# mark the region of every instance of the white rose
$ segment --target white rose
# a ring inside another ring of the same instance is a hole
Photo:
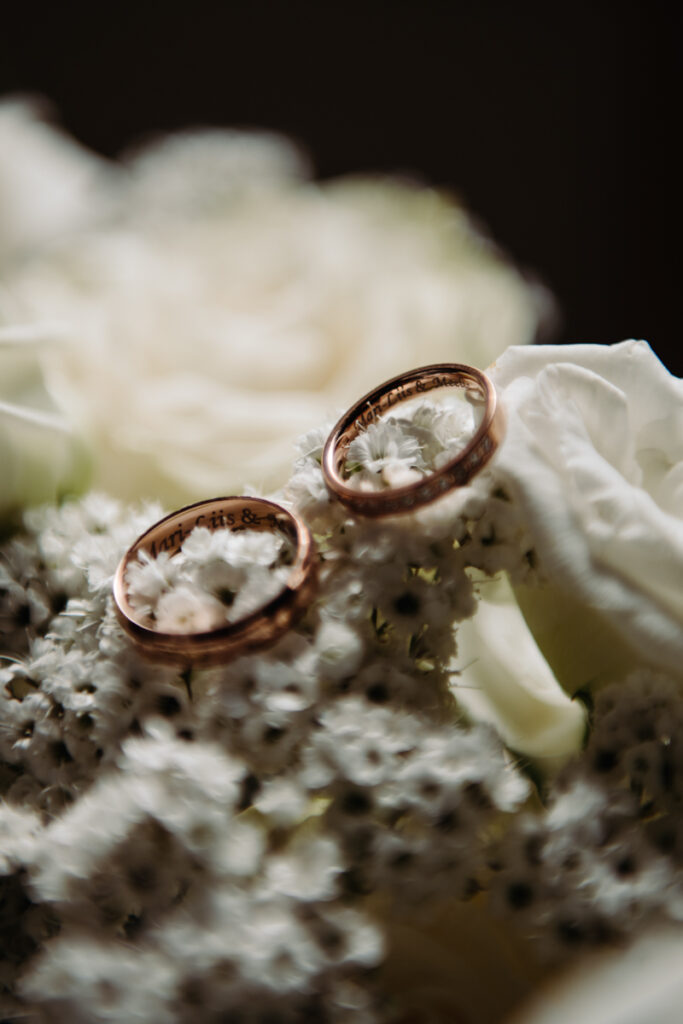
[[[294,439],[336,413],[386,377],[424,362],[454,359],[483,366],[510,345],[532,342],[539,324],[539,295],[474,229],[466,214],[450,199],[431,190],[390,181],[356,180],[318,184],[306,179],[301,157],[287,141],[268,135],[214,131],[182,135],[162,142],[97,176],[91,228],[67,233],[48,247],[35,245],[31,258],[6,269],[0,323],[56,318],[68,325],[69,343],[55,358],[46,352],[41,363],[51,394],[93,444],[96,457],[95,485],[127,498],[155,495],[168,503],[251,487],[265,490],[285,482],[292,465]],[[8,131],[0,162],[21,159],[26,132],[18,129],[14,137]],[[51,129],[33,124],[48,137]]]
[[[509,349],[491,371],[506,407],[508,433],[496,460],[496,475],[522,509],[547,586],[517,588],[517,596],[539,642],[561,682],[570,691],[614,676],[637,661],[648,661],[680,677],[683,664],[683,382],[669,374],[645,342],[629,341],[610,347],[587,345]]]
[[[510,1019],[509,1024],[577,1024],[642,1024],[647,1021],[657,1024],[678,1024],[681,1018],[681,1005],[683,998],[683,975],[680,968],[683,957],[683,936],[678,928],[660,926],[645,932],[631,947],[605,951],[565,973],[544,989]]]
[[[105,192],[101,187],[108,170],[106,162],[91,154],[54,128],[47,128],[42,120],[48,105],[17,98],[0,101],[0,268],[26,256],[31,252],[52,242],[61,236],[93,221]]]
[[[55,329],[46,324],[44,328],[18,329],[0,327],[0,514],[7,516],[19,511],[26,504],[55,501],[67,494],[77,493],[84,488],[89,479],[90,461],[86,448],[74,427],[55,407],[45,389],[40,368],[40,354],[47,348],[59,345],[59,336]]]
[[[570,698],[560,685],[540,650],[524,619],[507,579],[501,576],[482,585],[477,609],[473,617],[457,624],[457,656],[454,662],[453,692],[457,701],[473,720],[494,726],[507,746],[532,759],[540,769],[552,772],[570,756],[580,751],[586,729],[586,716],[583,704]]]

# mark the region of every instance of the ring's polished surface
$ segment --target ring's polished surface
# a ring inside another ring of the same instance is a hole
[[[395,515],[412,511],[435,500],[452,489],[466,484],[490,459],[504,436],[504,418],[493,384],[483,372],[467,365],[443,363],[420,367],[387,381],[364,396],[342,416],[328,437],[323,453],[322,468],[327,487],[333,495],[351,511],[364,516],[377,517]],[[349,445],[368,426],[398,404],[435,389],[452,387],[464,389],[471,401],[484,405],[483,416],[474,436],[455,457],[423,479],[405,486],[377,491],[361,491],[350,486],[344,481],[343,470]]]
[[[123,628],[144,656],[163,662],[188,666],[220,664],[248,651],[270,645],[291,628],[308,606],[317,586],[317,558],[314,543],[308,528],[299,518],[277,504],[265,499],[240,496],[229,496],[199,502],[183,508],[163,518],[139,537],[122,558],[115,575],[113,589],[117,617]],[[146,626],[129,599],[126,575],[127,567],[144,551],[154,559],[161,551],[173,556],[181,550],[183,542],[197,525],[210,529],[279,531],[289,539],[295,550],[294,559],[283,589],[261,607],[245,617],[207,632],[189,633],[166,633]]]

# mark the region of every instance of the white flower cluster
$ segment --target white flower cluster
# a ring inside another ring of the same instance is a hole
[[[240,816],[245,788],[244,765],[210,744],[191,744],[175,737],[169,725],[150,723],[145,737],[125,742],[115,773],[106,774],[85,796],[22,845],[21,861],[34,907],[49,909],[61,928],[22,987],[24,992],[41,1004],[47,1019],[67,1019],[74,1006],[88,1019],[187,1021],[247,1012],[254,1022],[277,1010],[285,1021],[325,1009],[338,1020],[373,1019],[360,979],[381,957],[381,934],[357,911],[334,902],[340,855],[332,838],[316,835],[269,852],[269,835],[263,819]]]
[[[105,1002],[114,1019],[188,1020],[250,1009],[253,1019],[276,1007],[285,1020],[318,1013],[332,1020],[383,1019],[391,1004],[366,972],[382,958],[384,927],[366,907],[375,893],[407,907],[422,899],[437,906],[444,890],[467,897],[478,890],[488,835],[494,824],[526,801],[528,786],[487,728],[465,728],[449,687],[454,623],[472,614],[477,600],[467,567],[492,546],[478,542],[461,510],[462,497],[411,517],[385,524],[352,521],[322,495],[317,445],[308,438],[290,492],[313,489],[319,505],[303,509],[316,532],[321,558],[320,595],[301,624],[269,651],[245,656],[224,667],[183,673],[144,662],[133,650],[113,617],[110,587],[117,561],[136,535],[160,514],[155,508],[136,512],[95,495],[75,504],[27,514],[25,533],[6,544],[2,554],[6,660],[0,672],[3,728],[0,738],[5,799],[3,826],[10,836],[2,880],[12,894],[12,928],[26,939],[13,947],[10,973],[22,974],[18,997],[53,1019],[62,1019],[77,1002],[86,1019],[100,1020]],[[190,584],[203,598],[229,590],[242,609],[265,572],[277,583],[284,550],[269,534],[197,530],[185,541],[181,558],[134,563],[129,578],[137,598],[158,613],[165,595],[182,596]],[[143,970],[160,983],[141,987],[133,983]]]
[[[683,922],[683,743],[683,694],[668,678],[640,670],[624,682],[608,687],[598,695],[592,731],[582,757],[568,765],[558,778],[543,816],[521,816],[506,836],[497,855],[492,888],[498,905],[538,939],[545,956],[560,955],[622,937],[655,918],[668,917],[678,923]]]
[[[333,833],[339,837],[346,855],[345,884],[351,893],[390,892],[400,906],[413,913],[416,906],[442,900],[446,893],[465,899],[479,891],[489,829],[502,812],[514,812],[526,799],[529,789],[526,779],[507,767],[497,740],[483,727],[464,732],[449,722],[437,727],[388,707],[370,708],[361,697],[345,697],[320,716],[320,727],[302,754],[302,780],[312,791],[324,794],[329,803],[324,815]]]
[[[328,495],[319,465],[326,429],[305,436],[283,502],[293,504],[316,536],[320,560],[319,594],[302,621],[273,647],[215,668],[181,672],[145,661],[134,651],[112,613],[111,582],[119,558],[138,534],[161,515],[158,509],[135,510],[99,497],[26,514],[24,530],[0,549],[4,658],[0,674],[0,805],[3,983],[17,1012],[33,1012],[46,1021],[111,1021],[272,1020],[390,1021],[398,1011],[382,965],[392,958],[393,927],[437,914],[447,901],[468,900],[487,921],[495,910],[560,955],[627,934],[659,915],[680,920],[681,813],[683,700],[676,682],[645,670],[599,694],[585,751],[540,789],[538,805],[519,757],[505,750],[492,728],[543,769],[548,755],[577,751],[586,723],[581,705],[561,692],[546,664],[542,680],[509,618],[512,596],[495,601],[505,573],[518,589],[543,592],[549,576],[519,502],[504,485],[495,459],[467,486],[412,514],[379,521],[355,519]],[[129,581],[142,605],[157,617],[170,595],[177,597],[176,629],[192,605],[184,592],[248,609],[267,573],[278,587],[287,556],[269,534],[199,530],[186,539],[181,557],[134,564]],[[353,477],[363,486],[391,486],[410,472],[426,473],[473,426],[426,401],[357,442]],[[500,624],[508,665],[471,640],[483,610]]]
[[[205,527],[196,527],[184,542],[180,551],[173,557],[162,551],[155,558],[142,550],[126,570],[126,582],[131,603],[142,623],[148,627],[169,633],[205,632],[246,616],[273,598],[284,585],[288,572],[287,565],[292,559],[291,547],[282,535],[247,530],[238,533],[227,530],[212,531]]]

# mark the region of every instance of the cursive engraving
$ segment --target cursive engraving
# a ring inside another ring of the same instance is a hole
[[[432,390],[450,387],[462,388],[468,391],[468,396],[480,401],[483,397],[479,382],[462,373],[452,374],[436,373],[432,376],[427,376],[399,384],[383,394],[374,402],[368,400],[365,406],[355,419],[349,440],[363,429],[376,422],[394,406],[408,400],[418,394],[424,394]]]
[[[215,531],[221,529],[229,529],[233,532],[240,532],[251,529],[262,530],[277,530],[286,536],[289,541],[296,541],[296,530],[287,517],[270,512],[260,515],[251,504],[207,507],[205,511],[199,513],[191,512],[179,519],[175,518],[157,529],[147,543],[140,546],[154,558],[165,551],[172,557],[180,551],[185,540],[195,528],[199,527]]]

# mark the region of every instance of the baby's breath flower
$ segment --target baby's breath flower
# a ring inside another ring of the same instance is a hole
[[[291,560],[290,546],[284,537],[263,531],[247,530],[238,533],[226,529],[212,530],[201,526],[195,528],[183,542],[182,548],[172,556],[162,551],[157,558],[142,550],[126,569],[127,592],[132,605],[147,627],[170,633],[206,632],[245,616],[266,603],[284,587],[288,573],[287,565]]]
[[[354,884],[370,890],[387,888],[409,902],[432,897],[444,886],[463,894],[478,882],[487,830],[494,816],[513,812],[527,798],[528,784],[504,759],[492,735],[484,731],[466,732],[454,725],[434,726],[414,715],[375,706],[359,698],[346,698],[321,717],[320,728],[302,754],[302,780],[313,792],[321,790],[333,795],[325,816],[342,838]]]
[[[131,596],[138,605],[145,601],[152,607],[157,603],[163,594],[172,588],[179,576],[179,564],[177,560],[173,560],[167,552],[160,552],[157,557],[153,557],[143,549],[139,553],[137,559],[129,563],[126,572],[126,581]]]
[[[208,632],[225,623],[226,619],[224,607],[217,601],[203,591],[187,585],[181,585],[161,596],[156,606],[154,617],[155,628],[162,632],[182,634]]]
[[[389,469],[414,469],[417,463],[422,461],[420,457],[420,447],[417,439],[405,431],[400,423],[393,420],[384,420],[370,425],[351,442],[348,449],[346,462],[348,470],[356,467],[363,472],[363,482],[373,475],[380,475]]]

